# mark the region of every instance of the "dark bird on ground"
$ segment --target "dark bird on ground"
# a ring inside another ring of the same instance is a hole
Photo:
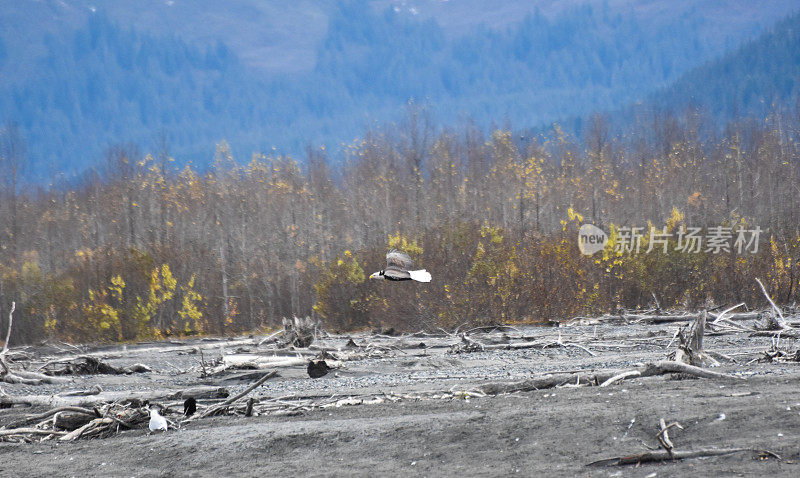
[[[394,281],[414,280],[420,282],[431,282],[431,274],[424,269],[418,270],[411,270],[414,266],[414,261],[404,252],[393,249],[386,254],[387,267],[383,270],[373,273],[369,279],[384,279]]]
[[[190,397],[184,401],[184,414],[187,418],[188,417],[192,415],[196,412],[196,400],[192,397]]]
[[[325,376],[329,372],[330,368],[324,360],[310,360],[307,367],[307,372],[310,377],[316,379]]]

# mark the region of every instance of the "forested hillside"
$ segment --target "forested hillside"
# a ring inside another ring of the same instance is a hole
[[[31,50],[32,59],[19,56],[20,45],[0,32],[0,61],[20,63],[20,70],[0,64],[5,75],[0,81],[0,120],[17,122],[31,160],[25,177],[44,180],[77,174],[98,163],[108,146],[131,142],[143,150],[164,148],[182,164],[208,165],[213,155],[214,145],[224,137],[239,156],[246,159],[254,152],[276,151],[297,156],[308,146],[326,145],[334,153],[373,124],[396,120],[409,100],[427,105],[440,121],[449,123],[469,117],[484,129],[509,121],[521,128],[537,127],[569,117],[586,117],[593,112],[620,108],[677,79],[681,74],[746,39],[756,24],[731,32],[725,41],[715,37],[708,18],[688,11],[653,22],[637,11],[576,4],[545,14],[535,10],[503,25],[473,25],[461,31],[434,16],[415,15],[412,10],[362,1],[335,2],[327,11],[327,29],[319,35],[310,68],[273,70],[254,69],[251,49],[245,62],[227,45],[225,36],[209,42],[189,42],[170,33],[147,32],[109,17],[102,6],[73,26],[61,25],[45,34],[42,48]],[[791,82],[777,69],[752,79],[739,112],[746,115],[772,82]],[[764,52],[754,43],[755,53],[734,60],[743,72],[758,67]],[[714,96],[735,96],[737,85],[713,80]],[[772,44],[767,55],[791,56],[797,43]],[[696,76],[690,84],[709,84]],[[15,44],[12,56],[3,45]],[[24,18],[24,11],[8,21]]]
[[[2,316],[13,299],[19,303],[14,340],[29,341],[48,336],[71,340],[128,340],[198,333],[235,333],[278,324],[282,316],[314,314],[331,330],[389,326],[406,330],[472,323],[558,320],[582,313],[648,305],[654,292],[663,307],[763,301],[752,278],[762,278],[775,300],[792,303],[800,298],[800,209],[800,157],[798,116],[776,113],[758,122],[731,122],[724,137],[711,141],[700,136],[707,118],[692,110],[678,117],[665,113],[642,119],[639,128],[613,137],[604,118],[595,115],[582,142],[555,128],[543,141],[516,142],[508,130],[497,130],[486,136],[473,126],[436,131],[425,111],[412,106],[399,125],[368,131],[349,147],[341,171],[330,170],[323,150],[310,150],[304,163],[275,154],[237,161],[224,141],[217,146],[213,168],[204,174],[188,166],[177,170],[168,156],[147,155],[122,146],[109,151],[101,174],[86,177],[79,185],[33,193],[16,190],[15,175],[5,173],[0,208],[0,304]],[[431,284],[368,282],[367,275],[384,267],[384,255],[391,246],[405,250],[434,275]],[[727,249],[680,250],[679,233],[684,227],[730,228]],[[611,247],[589,258],[578,253],[577,228],[586,221],[600,226],[610,234]],[[22,142],[12,126],[2,130],[2,153],[15,172],[23,166]],[[641,227],[646,234],[636,255],[613,247],[623,239],[622,227]],[[759,241],[737,248],[738,229],[763,231]],[[651,224],[670,239],[649,252],[647,232]]]
[[[655,109],[667,109],[674,106],[683,107],[690,104],[703,107],[716,119],[721,122],[740,115],[765,116],[777,105],[791,105],[800,97],[798,83],[800,76],[800,14],[796,14],[781,21],[758,38],[748,42],[722,58],[705,64],[689,72],[667,88],[655,95],[653,103]]]

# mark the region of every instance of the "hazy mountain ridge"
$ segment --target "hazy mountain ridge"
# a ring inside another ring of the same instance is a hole
[[[37,175],[46,178],[51,170],[73,174],[98,161],[108,144],[131,141],[150,151],[158,138],[164,138],[179,161],[209,162],[216,142],[227,138],[238,158],[246,160],[253,151],[302,152],[305,145],[348,143],[372,123],[392,121],[409,98],[427,104],[437,119],[448,123],[472,116],[481,125],[509,121],[519,128],[619,107],[666,85],[705,60],[720,55],[722,46],[747,37],[746,33],[710,44],[704,41],[718,25],[684,4],[670,19],[656,16],[664,2],[631,3],[620,1],[592,5],[566,2],[559,11],[532,9],[512,23],[472,23],[461,32],[455,9],[481,8],[481,2],[420,2],[416,14],[409,2],[342,1],[326,9],[300,1],[287,9],[286,17],[309,19],[303,55],[291,54],[271,64],[300,63],[279,73],[254,66],[253,57],[260,48],[282,49],[281,42],[242,49],[242,35],[231,34],[212,42],[213,33],[188,35],[210,41],[186,41],[178,28],[157,34],[113,18],[133,8],[126,2],[98,2],[91,13],[91,3],[76,0],[63,7],[54,2],[35,2],[36,9],[51,9],[59,22],[44,22],[41,48],[31,48],[26,68],[20,61],[20,38],[11,38],[14,28],[0,38],[0,71],[7,73],[20,64],[17,75],[4,74],[0,84],[0,119],[19,122]],[[282,10],[274,3],[239,1],[224,11],[215,10],[206,2],[151,2],[144,5],[196,10],[195,24],[206,16],[209,25],[225,24],[231,31],[250,30],[257,19]],[[26,16],[19,8],[1,18],[3,23]],[[278,32],[292,31],[292,21],[286,19]],[[499,2],[496,9],[515,9],[509,2]],[[749,29],[758,31],[757,15],[752,18]],[[69,7],[72,13],[59,16],[58,9]],[[307,45],[313,45],[314,56],[309,61]],[[281,24],[281,18],[271,18],[272,25]],[[153,18],[151,13],[130,18]],[[264,33],[257,27],[250,37]],[[732,8],[739,21],[744,15]],[[83,13],[89,22],[80,26]]]
[[[223,5],[213,0],[139,0],[134,2],[110,0],[20,0],[6,3],[0,10],[0,22],[13,50],[25,50],[26,55],[16,55],[15,60],[24,64],[29,52],[36,56],[43,52],[43,35],[57,35],[82,27],[95,12],[103,12],[122,25],[150,35],[176,35],[188,42],[204,45],[223,40],[249,66],[271,73],[308,71],[314,68],[319,44],[327,36],[329,19],[345,1],[315,2],[311,0],[278,1],[246,0],[228,0]],[[692,0],[564,0],[556,2],[548,0],[417,0],[370,0],[365,2],[375,13],[392,9],[404,14],[414,11],[416,19],[433,19],[450,39],[459,37],[481,25],[491,29],[502,30],[518,22],[527,15],[538,11],[547,18],[554,18],[576,7],[586,5],[635,18],[646,30],[667,32],[674,21],[698,23],[701,29],[698,39],[717,51],[733,48],[741,39],[754,35],[797,7],[792,0],[772,0],[755,4],[746,0],[729,0],[699,3]]]
[[[759,37],[747,42],[723,57],[700,66],[687,73],[667,88],[653,95],[653,107],[666,109],[673,105],[695,104],[704,108],[716,119],[721,120],[744,114],[764,118],[775,108],[794,107],[793,101],[800,97],[800,88],[797,81],[800,77],[800,14],[794,14],[769,29]]]

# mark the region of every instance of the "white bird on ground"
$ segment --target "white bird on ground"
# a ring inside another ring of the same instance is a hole
[[[164,417],[160,415],[156,407],[150,407],[149,410],[150,414],[149,429],[151,432],[160,431],[167,431],[168,427],[167,421]]]

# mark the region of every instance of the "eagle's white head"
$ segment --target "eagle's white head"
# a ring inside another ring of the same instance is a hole
[[[385,279],[384,274],[385,271],[383,270],[370,274],[369,279]]]

